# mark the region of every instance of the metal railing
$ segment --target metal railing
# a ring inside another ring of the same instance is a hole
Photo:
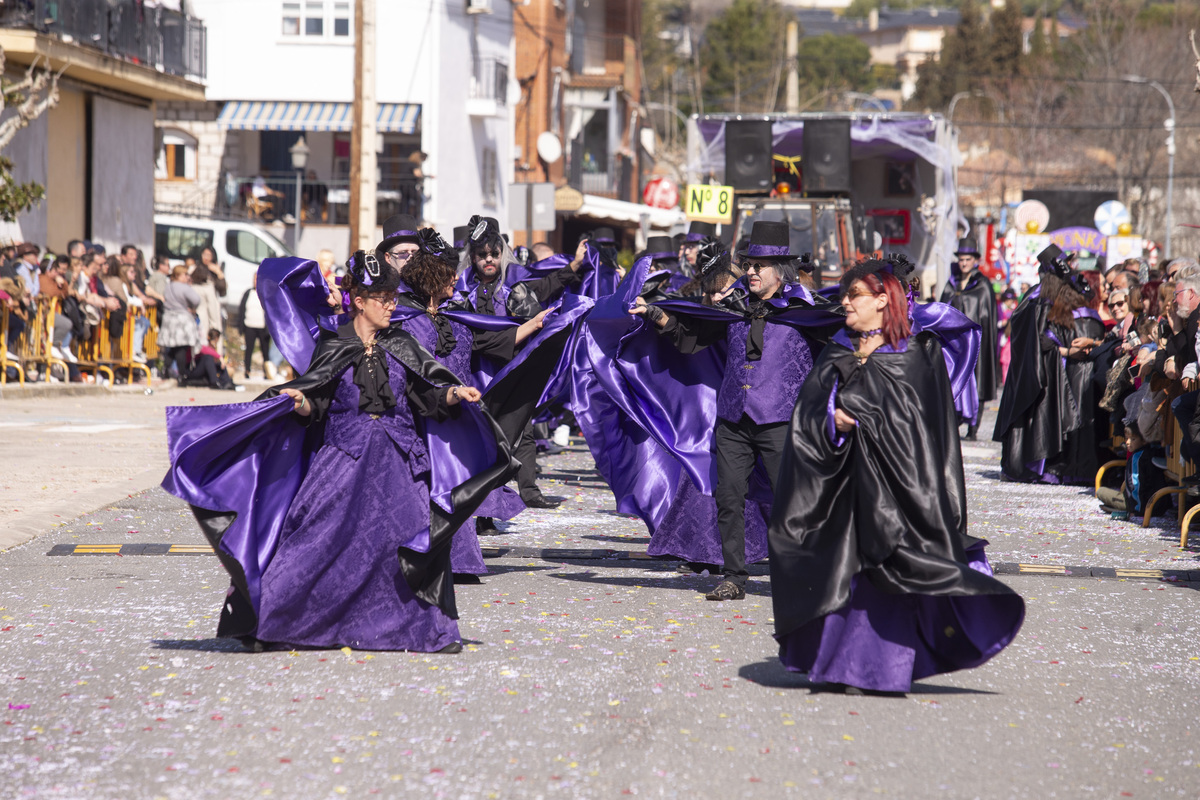
[[[494,100],[497,104],[502,106],[506,105],[508,89],[508,65],[505,61],[493,58],[475,59],[473,66],[469,92],[469,97],[473,99],[481,99]]]
[[[116,58],[154,68],[172,75],[204,79],[206,75],[206,28],[201,21],[178,12],[158,7],[148,8],[136,0],[11,0],[0,5],[0,27],[30,29],[84,46],[91,47]]]
[[[197,200],[180,203],[155,202],[155,213],[221,219],[243,219],[271,222],[279,220],[291,225],[295,216],[297,184],[295,172],[267,172],[257,177],[235,177],[217,190],[215,201],[210,204]],[[349,180],[310,181],[306,179],[300,182],[301,220],[303,224],[349,225]],[[385,176],[376,186],[377,225],[397,213],[406,213],[420,219],[424,200],[421,179]]]

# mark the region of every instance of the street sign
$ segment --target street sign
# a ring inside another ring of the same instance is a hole
[[[734,199],[734,190],[732,186],[703,185],[688,185],[685,207],[685,214],[689,220],[727,224],[732,223]]]
[[[515,230],[533,230],[552,231],[556,228],[555,207],[555,188],[553,183],[514,183],[509,185],[509,226]]]

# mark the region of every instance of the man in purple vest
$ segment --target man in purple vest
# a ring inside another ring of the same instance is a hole
[[[797,254],[790,253],[788,225],[783,222],[755,221],[748,243],[738,254],[749,294],[742,298],[732,295],[719,302],[738,314],[737,321],[723,323],[671,315],[640,300],[630,313],[643,314],[684,353],[692,353],[725,339],[728,351],[723,380],[717,395],[717,425],[714,438],[716,481],[714,492],[723,557],[722,580],[705,598],[712,601],[744,599],[748,573],[745,556],[745,505],[751,476],[761,458],[774,492],[790,419],[799,391],[815,360],[807,337],[791,325],[772,323],[770,317],[789,306],[780,300],[814,302],[800,271]]]

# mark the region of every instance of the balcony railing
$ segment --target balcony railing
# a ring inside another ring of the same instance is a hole
[[[469,91],[469,98],[491,100],[500,106],[506,105],[508,89],[508,64],[504,61],[493,58],[484,58],[474,60]]]
[[[250,219],[268,223],[277,220],[290,224],[294,221],[297,185],[295,172],[266,172],[260,184],[255,177],[237,177],[221,183],[215,191],[215,202],[210,205],[201,198],[183,203],[156,203],[156,213],[226,219]],[[301,221],[305,224],[349,225],[349,204],[350,192],[348,180],[312,181],[305,179],[300,183]],[[423,205],[422,180],[414,178],[385,177],[376,187],[377,225],[396,214],[405,213],[421,219]]]
[[[172,75],[202,79],[206,77],[206,28],[200,20],[163,8],[147,8],[136,0],[14,0],[0,5],[0,27],[29,29],[98,50],[115,58],[150,67]]]

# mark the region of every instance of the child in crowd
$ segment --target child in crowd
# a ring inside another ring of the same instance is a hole
[[[1152,460],[1154,448],[1143,437],[1136,421],[1128,420],[1124,431],[1127,456],[1126,479],[1120,489],[1101,487],[1097,489],[1096,496],[1105,511],[1111,512],[1116,519],[1128,519],[1130,514],[1143,515],[1145,506],[1153,494],[1166,485],[1163,470],[1153,464]]]
[[[213,389],[237,391],[244,391],[244,387],[234,384],[225,364],[217,350],[217,346],[221,338],[221,332],[214,328],[209,330],[207,337],[207,344],[201,348],[186,382],[187,386],[207,386]]]

